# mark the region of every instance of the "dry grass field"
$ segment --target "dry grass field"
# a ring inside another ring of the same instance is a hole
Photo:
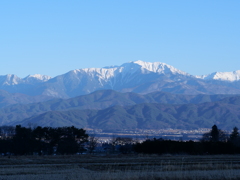
[[[11,158],[5,157],[0,157],[0,180],[78,180],[139,180],[178,180],[183,179],[190,180],[203,180],[228,179],[235,180],[240,179],[240,155],[234,155],[195,156],[185,155],[164,155],[160,156],[156,155],[149,156],[143,155],[111,155],[105,156],[76,155],[74,156],[12,156]]]

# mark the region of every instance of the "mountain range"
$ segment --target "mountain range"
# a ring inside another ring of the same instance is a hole
[[[17,124],[21,124],[27,126],[28,124],[54,127],[74,125],[80,127],[98,129],[115,131],[125,129],[162,129],[166,128],[181,129],[187,129],[210,128],[213,124],[217,124],[217,126],[226,130],[230,130],[238,124],[240,120],[240,96],[236,97],[226,98],[217,102],[212,102],[197,104],[191,104],[175,105],[167,104],[147,103],[143,103],[130,106],[112,106],[108,108],[100,110],[81,110],[77,109],[73,110],[57,111],[51,111],[27,118],[17,122]],[[8,123],[15,126],[16,122],[12,123]]]
[[[143,95],[131,92],[123,93],[111,90],[100,90],[89,94],[67,99],[56,99],[42,102],[27,104],[19,104],[13,105],[0,109],[0,121],[1,125],[15,125],[20,124],[26,126],[29,124],[33,124],[43,126],[67,126],[72,125],[80,127],[93,128],[100,128],[104,130],[110,130],[142,128],[148,129],[151,128],[184,128],[193,129],[198,127],[207,128],[211,123],[216,123],[225,128],[231,127],[240,117],[238,110],[240,107],[240,96],[230,95],[190,95],[174,94],[163,92],[156,92]],[[224,122],[228,122],[228,125],[222,122],[223,119],[217,119],[222,115],[225,117]]]
[[[32,124],[43,126],[68,126],[73,125],[78,127],[93,128],[100,128],[104,130],[135,129],[178,128],[185,129],[208,128],[215,124],[222,128],[229,129],[237,125],[240,120],[240,70],[231,72],[216,72],[208,75],[194,76],[166,64],[158,62],[152,63],[140,61],[136,61],[123,64],[120,66],[112,66],[101,68],[89,68],[72,70],[65,74],[57,76],[53,78],[45,75],[30,75],[24,78],[20,78],[15,75],[10,75],[0,76],[0,125],[15,125],[20,124],[25,126]]]
[[[169,92],[173,93],[182,94],[240,94],[240,70],[232,72],[216,72],[209,75],[195,76],[189,74],[164,63],[156,62],[153,63],[140,61],[135,61],[133,62],[126,63],[119,66],[112,66],[101,68],[89,68],[72,70],[62,75],[57,76],[53,78],[43,75],[31,75],[22,79],[14,75],[10,75],[0,76],[0,89],[7,91],[10,93],[19,93],[31,96],[48,96],[52,98],[68,98],[88,94],[97,90],[110,89],[122,92],[132,92],[144,94],[157,91]]]

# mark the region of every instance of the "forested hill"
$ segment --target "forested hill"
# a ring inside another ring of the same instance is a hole
[[[0,108],[3,108],[11,105],[18,104],[26,104],[33,103],[42,102],[50,100],[53,100],[53,97],[41,95],[35,96],[31,96],[19,93],[10,93],[6,91],[2,90],[0,90]]]
[[[220,100],[231,95],[190,95],[174,94],[163,92],[156,92],[144,95],[142,95],[135,93],[121,93],[116,91],[110,90],[100,90],[102,91],[97,91],[90,94],[68,99],[57,99],[44,102],[35,103],[29,104],[19,104],[13,105],[0,109],[0,124],[3,125],[11,123],[13,124],[27,118],[51,111],[58,111],[74,109],[86,109],[99,110],[114,106],[130,106],[135,105],[141,103],[150,103],[173,104],[183,104],[192,103],[194,104],[206,102],[211,102]]]
[[[227,130],[228,129],[230,130],[240,122],[240,97],[230,97],[217,102],[211,102],[198,104],[194,104],[172,105],[168,104],[146,103],[138,104],[130,106],[115,106],[100,110],[81,110],[51,111],[25,119],[21,121],[13,121],[8,123],[8,125],[12,125],[19,124],[26,125],[30,123],[43,126],[51,126],[55,127],[60,126],[66,126],[73,125],[78,127],[99,128],[108,130],[129,129],[141,128],[142,129],[157,129],[165,128],[184,129],[209,128],[213,124],[217,124],[219,128]]]

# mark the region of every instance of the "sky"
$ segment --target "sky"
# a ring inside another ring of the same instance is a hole
[[[140,60],[148,62],[163,62],[173,66],[178,69],[193,75],[203,75],[218,71],[222,72],[240,70],[240,0],[223,0],[148,0],[75,0],[2,0],[0,4],[0,75],[14,74],[22,78],[32,74],[42,74],[54,77],[75,69],[86,68],[99,68],[112,65],[120,65],[126,62]]]

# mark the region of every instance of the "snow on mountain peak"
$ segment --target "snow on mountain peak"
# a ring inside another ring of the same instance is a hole
[[[161,74],[169,74],[167,73],[177,74],[188,75],[188,73],[181,71],[165,63],[159,62],[146,62],[139,60],[137,61],[131,62],[139,65],[143,68],[141,69],[145,69],[151,72],[153,72]]]
[[[21,83],[21,78],[20,78],[17,76],[13,74],[8,74],[6,75],[1,77],[2,81],[3,81],[2,84],[5,85],[15,85],[19,83],[20,81]]]
[[[25,80],[34,79],[44,82],[49,80],[50,78],[51,80],[51,77],[46,75],[36,74],[32,75],[28,75],[28,76],[24,78]]]
[[[227,81],[231,81],[231,82],[240,80],[240,70],[236,70],[238,71],[228,72],[215,72],[208,75],[196,76],[196,78],[198,78],[206,80],[212,80],[210,79],[216,80]]]
[[[73,73],[77,75],[78,73],[82,74],[80,73],[84,72],[92,77],[98,76],[97,77],[100,79],[108,79],[114,76],[114,71],[117,69],[115,68],[86,68],[82,69],[77,69],[72,71]]]
[[[1,76],[0,77],[0,84],[9,86],[14,85],[23,84],[28,83],[26,84],[33,83],[39,83],[48,81],[48,80],[52,78],[49,76],[37,74],[33,75],[30,75],[22,79],[17,76],[13,74],[9,74]]]
[[[83,71],[92,77],[98,77],[99,79],[106,80],[117,76],[117,74],[121,74],[121,77],[126,77],[134,73],[139,72],[143,73],[144,74],[151,72],[159,74],[175,74],[190,75],[173,67],[164,63],[158,62],[146,62],[139,60],[137,61],[133,61],[126,63],[123,64],[119,66],[109,66],[102,68],[90,68],[78,69],[71,71],[72,73],[76,75],[81,74]]]

